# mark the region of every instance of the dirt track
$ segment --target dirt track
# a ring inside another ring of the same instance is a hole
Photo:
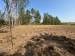
[[[57,35],[63,35],[69,37],[67,38],[72,37],[70,38],[75,39],[74,36],[75,38],[75,26],[67,26],[61,25],[63,26],[59,25],[55,26],[56,25],[50,26],[52,25],[36,25],[38,26],[32,25],[27,25],[29,26],[25,25],[26,26],[22,25],[24,26],[17,26],[12,29],[13,39],[14,46],[13,47],[15,48],[11,49],[11,44],[9,34],[9,32],[5,33],[0,33],[0,52],[4,51],[11,53],[15,53],[13,52],[17,51],[17,49],[21,48],[23,44],[24,44],[30,39],[31,39],[32,36],[39,35],[41,33],[47,33]],[[11,52],[9,52],[9,51],[10,51]]]

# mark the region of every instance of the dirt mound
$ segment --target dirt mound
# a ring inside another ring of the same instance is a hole
[[[25,54],[25,56],[75,56],[75,40],[70,39],[65,37],[66,36],[56,36],[45,34],[46,35],[36,36],[31,39],[31,41],[29,41],[25,47],[27,50]]]
[[[67,38],[64,36],[53,36],[51,33],[51,35],[44,33],[46,34],[40,34],[40,36],[35,36],[29,40],[25,46],[23,47],[25,51],[23,55],[18,51],[14,54],[12,55],[8,55],[11,56],[75,56],[75,40],[68,38]],[[4,54],[4,56],[5,56],[5,55]]]

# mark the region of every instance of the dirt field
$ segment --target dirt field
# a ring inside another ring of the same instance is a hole
[[[21,26],[16,26],[12,29],[13,41],[13,45],[14,43],[13,48],[12,50],[11,43],[9,33],[10,32],[0,33],[0,53],[5,51],[6,52],[11,53],[11,54],[15,52],[23,46],[32,36],[39,35],[40,33],[44,34],[42,33],[47,33],[55,35],[60,35],[67,36],[69,38],[75,39],[75,26],[67,25],[55,25],[57,26],[53,25],[25,25]]]

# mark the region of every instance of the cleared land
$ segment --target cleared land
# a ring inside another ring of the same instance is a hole
[[[44,34],[42,33],[47,33],[56,35],[60,35],[67,36],[69,38],[75,39],[75,26],[73,25],[24,25],[20,26],[16,26],[13,28],[12,28],[13,42],[14,46],[13,44],[13,50],[11,46],[10,35],[9,37],[10,33],[8,32],[3,33],[5,32],[1,33],[0,34],[0,52],[4,51],[3,52],[5,51],[11,53],[13,53],[19,49],[26,43],[28,42],[26,41],[29,41],[32,37],[33,36],[38,35],[38,37],[40,33]],[[9,31],[9,27],[8,29],[5,30]]]

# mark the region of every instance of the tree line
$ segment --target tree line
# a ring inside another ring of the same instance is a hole
[[[55,17],[47,13],[44,13],[42,17],[40,11],[33,8],[31,9],[27,9],[26,11],[26,6],[28,5],[29,1],[30,0],[10,0],[12,1],[8,0],[2,0],[5,4],[5,11],[2,13],[1,11],[0,16],[0,24],[8,24],[12,25],[17,24],[22,25],[35,24],[42,24],[47,25],[45,24],[50,25],[54,25],[61,24],[61,22],[57,16]],[[42,19],[42,23],[41,21]],[[5,16],[6,16],[6,17],[5,18]],[[5,20],[6,19],[8,20]]]
[[[36,10],[33,8],[30,10],[27,9],[26,11],[22,9],[20,10],[17,20],[17,24],[23,25],[34,24],[38,24],[51,25],[56,25],[61,24],[61,22],[57,16],[56,17],[52,17],[54,16],[47,14],[49,13],[44,13],[42,17],[39,11],[40,10]],[[0,24],[5,24],[6,20],[5,22],[4,17],[1,17],[2,13],[0,13]],[[42,23],[41,21],[42,19]]]

